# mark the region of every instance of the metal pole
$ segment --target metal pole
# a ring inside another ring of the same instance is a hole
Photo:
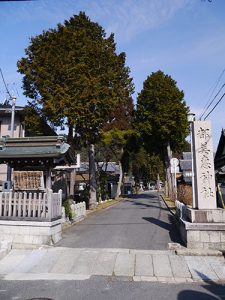
[[[16,98],[14,95],[12,98],[12,104],[11,119],[11,130],[10,137],[13,138],[14,136],[14,131],[15,115],[15,110],[16,102]]]
[[[194,167],[194,163],[193,146],[193,122],[191,122],[190,125],[190,129],[191,145],[191,154],[192,170],[192,207],[195,208],[196,208],[195,191],[195,180]]]
[[[16,102],[16,98],[14,95],[11,99],[12,101],[11,118],[11,126],[10,137],[13,138],[14,136],[14,131],[15,115],[15,110]],[[8,164],[7,169],[7,182],[8,180],[11,184],[12,169]]]

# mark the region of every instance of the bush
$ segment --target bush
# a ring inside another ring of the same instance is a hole
[[[187,205],[193,206],[192,205],[192,186],[184,184],[180,184],[179,186],[178,184],[177,193],[177,197],[179,201]]]
[[[64,202],[63,200],[63,205],[65,209],[65,213],[66,217],[70,218],[68,219],[71,220],[73,216],[72,215],[72,211],[70,205],[70,200],[65,200]]]

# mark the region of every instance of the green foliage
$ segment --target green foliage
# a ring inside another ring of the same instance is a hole
[[[117,54],[113,34],[107,37],[102,27],[98,24],[93,22],[82,12],[78,15],[75,15],[54,29],[50,29],[31,39],[30,46],[25,50],[26,56],[18,62],[18,69],[21,74],[24,74],[23,82],[24,94],[33,99],[33,103],[39,107],[44,115],[52,122],[56,125],[68,124],[69,132],[68,140],[71,142],[71,138],[74,127],[79,136],[88,143],[95,143],[98,139],[101,128],[110,120],[112,113],[125,97],[129,96],[133,89],[132,79],[129,76],[129,68],[125,66],[125,53]]]
[[[126,145],[133,132],[132,124],[134,111],[133,101],[131,97],[125,97],[121,102],[119,106],[118,105],[112,113],[110,120],[104,124],[103,129],[101,133],[101,145],[105,148],[105,152],[108,154],[108,158],[115,157],[117,161],[121,160],[121,156],[123,152],[122,150]]]
[[[66,217],[68,217],[70,221],[73,217],[72,212],[70,205],[70,200],[66,200],[64,201],[63,201],[62,205],[63,205],[65,209],[65,213]]]
[[[150,155],[144,148],[145,147],[140,147],[140,148],[137,153],[132,153],[131,155],[131,159],[132,173],[134,176],[136,182],[144,181],[146,183],[152,180],[156,181],[157,179],[157,174],[159,174],[160,178],[163,179],[164,175],[163,167],[163,163],[158,155],[152,154],[154,155]]]
[[[184,100],[184,93],[177,88],[176,83],[170,76],[166,75],[161,71],[158,71],[149,75],[144,83],[142,91],[138,96],[136,116],[136,127],[142,137],[148,152],[157,153],[164,159],[165,155],[165,144],[170,143],[172,151],[180,151],[185,143],[185,138],[188,133],[188,127],[187,114],[189,110]]]
[[[101,169],[98,173],[99,188],[99,192],[102,200],[106,200],[109,196],[106,191],[106,187],[108,182],[108,177],[106,172],[102,170]]]
[[[54,128],[51,124],[49,126],[45,117],[40,114],[42,113],[38,111],[34,106],[30,105],[29,105],[25,107],[24,112],[25,112],[23,124],[24,124],[26,132],[26,136],[44,136],[42,135],[49,136],[56,135]]]

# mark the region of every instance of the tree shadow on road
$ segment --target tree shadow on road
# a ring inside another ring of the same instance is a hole
[[[168,215],[168,223],[163,221],[162,220],[151,217],[143,217],[143,219],[164,229],[169,231],[170,238],[172,242],[174,242],[182,244],[182,240],[181,240],[179,232],[176,226],[174,218],[170,215]]]
[[[196,270],[195,270],[198,275],[206,284],[202,285],[201,286],[210,292],[210,294],[207,293],[190,290],[184,290],[179,293],[178,296],[177,300],[187,300],[191,299],[206,300],[216,300],[220,299],[221,300],[225,300],[225,285],[223,284],[218,284],[215,282],[214,282],[206,275]],[[217,297],[215,297],[213,296],[215,295]]]
[[[150,194],[133,194],[131,197],[131,198],[136,199],[147,199],[158,198],[158,195],[157,194],[153,195],[149,193]]]
[[[218,298],[208,294],[201,292],[190,290],[184,290],[179,293],[178,296],[177,300],[189,300],[193,299],[204,300],[218,300]],[[223,298],[219,298],[220,299],[225,299]]]
[[[168,210],[169,209],[165,208],[160,207],[159,202],[157,201],[152,202],[154,201],[149,202],[152,204],[148,204],[141,202],[134,201],[128,200],[123,201],[126,202],[131,202],[132,204],[133,205],[141,207],[143,207],[143,209],[148,208],[155,208],[168,211]],[[157,205],[151,205],[153,204],[159,204]],[[130,208],[126,208],[126,207],[123,209],[128,209]],[[121,207],[118,208],[121,209]]]

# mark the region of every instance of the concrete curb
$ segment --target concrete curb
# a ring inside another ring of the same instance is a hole
[[[12,243],[8,241],[1,241],[0,244],[0,260],[2,259],[11,251],[12,247]]]
[[[218,250],[204,249],[194,249],[182,248],[180,249],[176,249],[175,252],[177,255],[182,256],[221,256],[219,257],[223,256],[223,254],[222,252]]]

